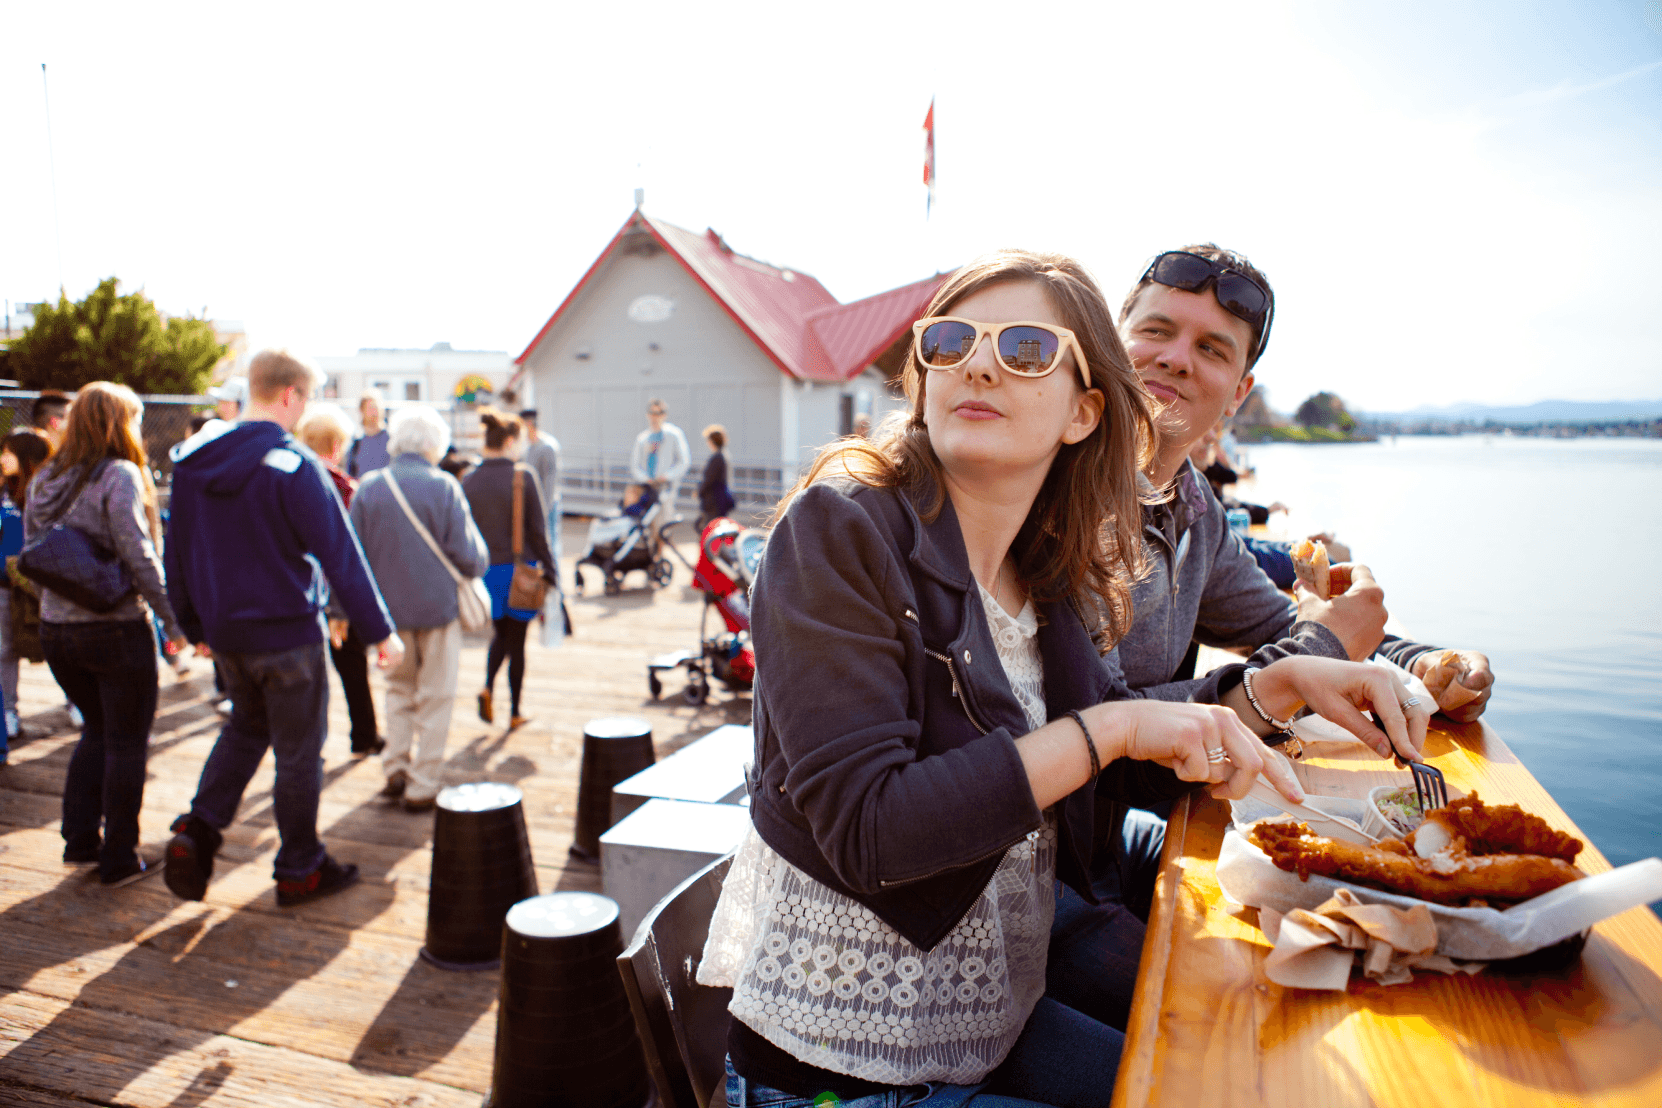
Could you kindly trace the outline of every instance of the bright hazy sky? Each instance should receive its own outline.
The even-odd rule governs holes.
[[[77,298],[108,274],[145,289],[164,310],[245,321],[255,346],[281,343],[314,355],[436,343],[519,352],[628,215],[639,185],[649,213],[695,231],[713,225],[739,251],[816,275],[841,300],[863,297],[1007,244],[1065,251],[1091,265],[1115,304],[1153,253],[1208,238],[1248,253],[1276,284],[1279,316],[1259,377],[1283,411],[1322,387],[1372,411],[1473,400],[1662,398],[1662,3],[1657,0],[1428,0],[1045,4],[1037,16],[1007,4],[704,5],[640,0],[625,4],[7,4],[0,27],[0,297],[43,300],[60,284],[40,63],[48,65],[65,290]],[[924,221],[921,121],[936,96],[939,187],[933,219]]]

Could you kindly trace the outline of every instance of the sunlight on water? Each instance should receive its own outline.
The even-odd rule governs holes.
[[[1287,534],[1332,529],[1376,573],[1393,619],[1409,637],[1443,646],[1471,647],[1488,653],[1498,681],[1486,718],[1614,865],[1662,853],[1662,440],[1544,439],[1483,436],[1444,438],[1402,436],[1391,442],[1333,446],[1265,445],[1246,448],[1257,477],[1237,490],[1242,500],[1288,504]]]

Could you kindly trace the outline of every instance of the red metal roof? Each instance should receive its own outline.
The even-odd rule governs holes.
[[[797,271],[779,268],[734,252],[713,229],[699,235],[635,211],[515,362],[523,364],[632,228],[642,228],[685,267],[694,278],[785,373],[802,380],[843,382],[857,375],[918,317],[944,278],[943,274],[843,306],[816,279]]]
[[[929,278],[857,301],[822,309],[812,314],[806,322],[806,332],[814,341],[816,356],[807,363],[801,376],[816,380],[845,381],[858,374],[908,329],[923,313],[948,275],[938,274]]]

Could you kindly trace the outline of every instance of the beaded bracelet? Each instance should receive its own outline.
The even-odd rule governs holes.
[[[1252,686],[1252,675],[1259,671],[1249,666],[1242,674],[1242,687],[1251,706],[1264,722],[1277,731],[1291,733],[1292,720],[1283,721],[1277,720],[1266,711],[1255,696]]]
[[[1101,771],[1100,759],[1093,740],[1082,716],[1077,710],[1069,709],[1066,714],[1075,721],[1083,733],[1090,759],[1090,779],[1094,781]]]

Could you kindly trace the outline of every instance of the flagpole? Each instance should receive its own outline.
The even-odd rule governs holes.
[[[49,154],[49,167],[54,210],[54,224],[57,253],[57,266],[61,299],[64,295],[64,286],[62,264],[61,230],[55,172],[55,153],[53,144],[46,63],[41,62],[45,111]]]

